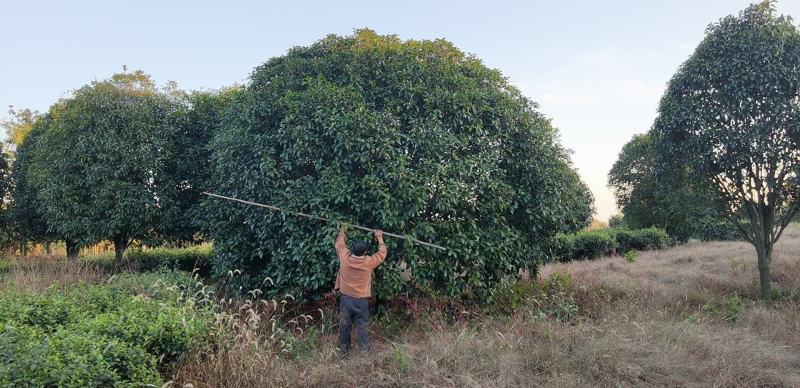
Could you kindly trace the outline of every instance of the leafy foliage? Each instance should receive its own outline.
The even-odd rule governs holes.
[[[702,218],[696,223],[694,229],[693,237],[703,241],[726,241],[741,240],[742,238],[735,224],[725,219]]]
[[[723,218],[715,208],[712,195],[705,186],[696,184],[689,178],[688,167],[681,161],[673,161],[669,162],[660,156],[656,149],[653,134],[637,134],[625,145],[609,173],[609,186],[613,188],[618,206],[624,214],[624,226],[633,229],[646,228],[656,226],[663,228],[672,236],[681,241],[687,240],[698,232],[697,227],[700,220],[719,220]]]
[[[34,124],[23,142],[17,146],[15,159],[10,176],[11,193],[6,220],[7,226],[15,240],[24,244],[30,241],[46,242],[55,240],[57,236],[48,226],[36,189],[30,180],[31,166],[33,150],[37,147],[38,142],[49,124],[50,116],[46,114]]]
[[[212,248],[210,244],[206,244],[180,248],[174,248],[162,247],[150,249],[132,249],[127,252],[126,257],[130,266],[142,272],[163,270],[196,271],[202,275],[208,274],[209,270],[209,264],[212,253]],[[88,263],[97,264],[110,270],[114,270],[115,264],[113,255],[102,254],[98,255],[89,255],[83,256],[80,260]]]
[[[773,247],[787,225],[800,209],[800,147],[797,124],[800,120],[800,71],[800,31],[788,17],[774,15],[773,2],[767,1],[749,7],[736,16],[729,16],[710,26],[705,38],[672,79],[660,104],[658,117],[654,126],[659,152],[670,160],[686,160],[696,181],[713,188],[716,197],[722,204],[721,209],[739,229],[742,236],[755,246],[758,256],[762,298],[768,299],[770,295],[769,269]],[[749,220],[749,226],[740,222],[742,218]]]
[[[35,143],[30,164],[28,178],[33,184],[48,226],[68,240],[86,244],[104,239],[113,240],[120,259],[131,239],[144,239],[152,236],[162,220],[162,209],[173,205],[176,200],[176,178],[168,167],[172,161],[180,157],[177,147],[180,136],[175,120],[180,105],[174,92],[158,90],[148,75],[138,72],[118,74],[108,80],[95,82],[76,91],[73,96],[54,105],[47,114],[47,120],[42,120],[42,133]]]
[[[642,250],[665,249],[669,244],[669,235],[662,229],[652,227],[648,228],[635,230],[621,229],[614,232],[614,237],[617,244],[619,253],[623,254],[631,250]]]
[[[477,58],[464,54],[447,41],[403,41],[394,36],[381,36],[363,29],[348,37],[330,36],[310,46],[299,47],[256,68],[246,89],[237,96],[212,143],[214,166],[212,188],[227,195],[386,229],[447,245],[444,253],[394,240],[389,241],[389,261],[377,270],[376,291],[386,296],[404,288],[397,264],[403,261],[412,267],[415,284],[455,294],[476,294],[521,268],[535,269],[544,255],[542,247],[556,232],[572,232],[588,224],[592,210],[590,192],[579,179],[549,120],[496,70],[488,69]],[[214,271],[219,277],[236,268],[244,272],[233,286],[256,287],[268,276],[276,282],[273,292],[284,291],[314,297],[331,288],[337,264],[331,247],[336,225],[324,225],[260,209],[211,200],[205,205],[213,221],[209,226],[215,244]]]
[[[551,248],[556,259],[563,261],[590,259],[616,254],[624,255],[633,250],[651,250],[668,248],[670,240],[669,236],[663,229],[655,228],[649,228],[632,230],[624,228],[607,228],[594,230],[580,231],[574,234],[559,234],[551,241]]]
[[[564,261],[570,260],[593,259],[599,257],[610,255],[616,252],[616,244],[612,236],[603,230],[591,230],[589,231],[581,231],[574,234],[561,234],[555,237],[556,245],[555,253],[557,257]]]
[[[35,122],[40,115],[38,111],[32,111],[29,109],[15,109],[11,107],[8,112],[11,117],[11,119],[0,123],[0,126],[5,127],[9,151],[13,152],[25,139],[32,129]]]
[[[174,191],[161,202],[161,213],[158,225],[158,237],[169,242],[188,243],[196,243],[204,237],[201,233],[205,225],[205,215],[200,206],[201,192],[209,189],[211,151],[208,147],[210,140],[220,124],[223,116],[239,91],[239,87],[231,87],[216,91],[192,92],[185,99],[185,103],[180,106],[181,110],[177,116],[177,129],[179,133],[172,146],[177,150],[174,157],[166,160],[166,176],[171,179],[164,185]]]
[[[159,369],[164,370],[183,358],[195,347],[202,344],[213,319],[210,311],[198,306],[184,303],[180,289],[167,287],[172,284],[187,284],[189,280],[186,275],[169,274],[123,275],[111,279],[108,285],[78,285],[65,289],[51,289],[43,293],[0,293],[0,386],[136,386],[146,384],[161,384]]]
[[[620,228],[628,226],[625,223],[624,216],[620,214],[617,214],[610,217],[608,222],[608,226],[611,228]]]

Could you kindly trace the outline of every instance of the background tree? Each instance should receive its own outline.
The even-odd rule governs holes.
[[[51,228],[69,240],[83,245],[106,239],[114,242],[117,260],[121,259],[131,239],[145,239],[152,236],[159,223],[163,204],[171,202],[174,192],[168,185],[175,180],[169,176],[166,167],[172,159],[180,156],[175,153],[179,135],[176,122],[180,104],[173,90],[158,90],[149,76],[140,71],[115,75],[109,80],[94,82],[76,91],[73,96],[55,105],[50,109],[47,127],[37,141],[30,168],[43,212]]]
[[[177,116],[177,128],[179,132],[173,145],[176,151],[175,157],[166,161],[166,176],[170,178],[164,184],[162,190],[173,190],[161,203],[162,213],[158,224],[159,239],[174,243],[193,243],[202,237],[202,231],[205,225],[205,217],[200,206],[201,192],[207,190],[211,171],[211,151],[208,146],[213,135],[220,126],[222,118],[241,88],[234,86],[215,91],[193,92],[187,95],[173,94],[185,100]]]
[[[43,215],[43,210],[38,198],[36,188],[30,183],[30,163],[39,139],[48,127],[51,119],[50,115],[45,115],[37,120],[23,140],[16,144],[16,155],[10,175],[11,194],[9,207],[6,219],[12,236],[20,244],[23,256],[29,242],[39,242],[47,244],[58,238],[50,229]],[[68,252],[71,258],[76,256],[77,252],[70,242]]]
[[[11,105],[8,112],[11,118],[1,123],[0,126],[5,127],[7,138],[7,149],[13,153],[31,130],[36,120],[39,116],[38,111],[32,111],[29,109],[16,109]],[[10,156],[13,160],[13,155]]]
[[[721,217],[715,207],[712,194],[705,185],[696,185],[689,177],[688,167],[680,160],[668,162],[658,154],[652,134],[636,134],[623,148],[609,173],[608,184],[614,191],[617,204],[624,215],[624,224],[633,229],[655,227],[663,228],[673,237],[684,242],[691,237],[703,237],[702,232],[704,225],[716,223]]]
[[[800,119],[800,32],[788,17],[774,15],[773,2],[766,1],[749,7],[736,16],[729,16],[710,26],[705,38],[672,79],[659,107],[659,115],[654,126],[659,151],[673,160],[686,160],[700,181],[712,187],[721,203],[721,208],[737,226],[743,237],[754,245],[758,258],[761,297],[766,300],[771,297],[769,274],[772,250],[787,225],[798,211],[800,191],[798,176],[800,168],[800,148],[795,135]],[[748,219],[749,223],[740,222],[742,218]]]
[[[558,231],[574,231],[586,226],[591,218],[591,196],[572,168],[566,150],[557,142],[557,132],[546,117],[497,71],[485,67],[479,59],[462,53],[447,41],[403,41],[394,36],[381,36],[364,29],[348,37],[330,36],[308,47],[299,47],[256,68],[246,89],[236,98],[212,143],[214,167],[211,187],[220,193],[400,232],[448,246],[444,253],[391,239],[389,261],[377,271],[376,291],[385,296],[403,289],[397,264],[404,262],[412,268],[415,284],[423,289],[435,289],[452,294],[473,295],[484,293],[504,276],[526,268],[534,272],[545,256],[543,247]],[[337,228],[250,207],[210,200],[205,204],[215,245],[213,272],[220,278],[236,268],[244,272],[230,286],[260,287],[267,276],[275,282],[271,290],[315,297],[331,288],[337,264],[331,245]]]

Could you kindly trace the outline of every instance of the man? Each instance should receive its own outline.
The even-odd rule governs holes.
[[[340,291],[339,349],[344,354],[349,353],[351,339],[350,332],[353,321],[355,323],[359,348],[364,351],[368,351],[370,347],[368,335],[368,302],[371,295],[371,286],[373,270],[385,260],[387,253],[387,249],[381,230],[376,230],[374,234],[379,246],[378,252],[370,256],[366,256],[368,246],[365,241],[356,241],[352,246],[352,251],[346,248],[346,225],[342,224],[335,243],[336,252],[339,260],[339,270],[334,288]]]

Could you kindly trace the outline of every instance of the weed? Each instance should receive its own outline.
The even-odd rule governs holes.
[[[630,250],[625,253],[624,257],[627,263],[634,263],[636,262],[638,257],[638,253],[634,250]]]

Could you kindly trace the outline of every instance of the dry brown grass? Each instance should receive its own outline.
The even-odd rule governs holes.
[[[290,352],[277,352],[274,347],[236,346],[221,345],[216,352],[196,356],[177,372],[175,386],[191,383],[194,387],[332,386],[441,386],[445,387],[572,386],[800,386],[800,303],[792,290],[800,290],[800,227],[793,225],[776,248],[773,264],[774,285],[784,296],[769,306],[757,301],[757,275],[753,248],[746,243],[730,242],[694,243],[664,251],[641,253],[634,264],[619,257],[544,266],[539,279],[547,279],[555,273],[570,273],[575,282],[566,290],[555,295],[557,303],[575,303],[579,315],[562,321],[541,315],[544,304],[536,295],[511,316],[483,316],[465,322],[430,306],[418,308],[414,314],[391,313],[372,322],[373,353],[341,359],[336,352],[334,328],[325,329],[321,334],[296,336],[304,345]]]
[[[310,324],[298,323],[299,310],[279,316],[265,304],[250,305],[236,300],[218,315],[218,340],[215,347],[196,354],[177,369],[172,385],[202,387],[334,386],[439,386],[443,387],[572,386],[800,386],[800,257],[800,226],[793,225],[776,248],[773,264],[773,277],[779,298],[770,305],[757,301],[757,274],[753,249],[747,243],[693,243],[663,251],[641,253],[634,264],[619,257],[544,266],[538,280],[544,285],[570,274],[572,280],[565,288],[542,294],[547,287],[538,286],[510,316],[440,299],[396,301],[385,315],[376,316],[372,324],[373,352],[344,359],[336,353],[333,303],[328,301]],[[42,258],[12,263],[0,277],[0,291],[35,291],[82,282],[102,282],[109,275],[97,266]]]
[[[4,273],[0,273],[0,291],[40,291],[50,287],[56,287],[63,288],[71,284],[82,282],[87,283],[97,283],[102,281],[105,277],[103,269],[96,265],[78,261],[68,261],[51,257],[36,257],[11,261],[4,264],[7,269]]]

